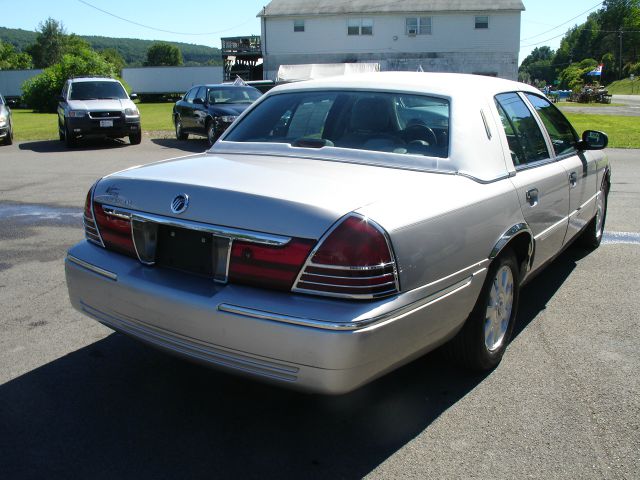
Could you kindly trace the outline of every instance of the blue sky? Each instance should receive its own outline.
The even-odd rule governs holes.
[[[220,37],[256,34],[260,34],[260,22],[255,16],[269,0],[213,0],[209,1],[185,0],[178,2],[161,2],[157,0],[0,0],[0,26],[35,30],[40,22],[48,17],[62,21],[68,32],[83,35],[96,35],[185,42],[220,47]],[[596,11],[600,5],[596,0],[523,0],[526,8],[522,16],[520,62],[537,46],[548,45],[555,49],[568,28],[585,20],[589,12]],[[105,13],[88,5],[103,9]]]

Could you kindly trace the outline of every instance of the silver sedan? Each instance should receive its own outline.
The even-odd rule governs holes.
[[[332,394],[345,393],[443,344],[461,365],[482,371],[498,366],[514,329],[521,285],[575,240],[591,249],[602,241],[611,168],[603,151],[607,144],[606,134],[590,129],[579,136],[563,115],[537,90],[525,84],[471,75],[391,72],[359,75],[287,85],[273,89],[243,113],[208,152],[118,172],[98,180],[87,192],[84,220],[86,239],[70,249],[66,259],[67,282],[72,305],[105,325],[174,354],[248,376],[303,390]]]

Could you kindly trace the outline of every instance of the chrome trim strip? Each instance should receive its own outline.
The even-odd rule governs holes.
[[[339,266],[320,264],[315,263],[310,260],[308,264],[309,265],[305,265],[305,269],[308,266],[314,268],[319,268],[332,270],[353,271],[369,271],[381,269],[385,268],[389,266],[394,266],[394,261],[377,265],[371,266]],[[317,247],[311,252],[315,254]],[[373,223],[370,219],[369,222]],[[313,274],[312,272],[307,274]]]
[[[434,281],[411,290],[411,292],[415,292],[429,288],[434,286],[447,280],[450,280],[463,274],[469,270],[475,269],[479,268],[479,270],[470,274],[471,276],[475,276],[485,270],[490,261],[488,258],[473,264],[458,271],[441,278]]]
[[[94,202],[94,197],[95,189],[99,180],[92,185],[91,190],[90,197],[90,209],[92,217],[92,222],[99,238],[99,243],[92,239],[87,239],[93,242],[103,248],[105,248],[104,242],[101,236],[97,223],[95,219]]]
[[[497,257],[500,252],[509,241],[517,235],[524,232],[529,234],[533,238],[535,238],[529,226],[525,223],[519,223],[509,228],[500,238],[496,243],[493,248],[489,256],[490,259]],[[529,253],[529,258],[533,252],[533,245],[530,244]]]
[[[320,274],[307,272],[302,275],[305,275],[333,279],[356,280],[368,280],[379,279],[386,276],[393,275],[393,272],[384,273],[379,275],[371,276],[358,276],[352,277],[346,276],[330,275]],[[300,280],[304,282],[306,280]]]
[[[109,205],[102,205],[103,209],[106,214],[129,220],[133,218],[139,221],[149,221],[178,228],[184,228],[212,234],[216,236],[229,238],[233,240],[240,240],[260,244],[275,246],[283,246],[287,244],[291,241],[291,237],[264,233],[228,227],[206,224],[188,220],[171,218],[153,214],[138,212]]]
[[[284,381],[296,382],[299,367],[292,365],[254,357],[241,352],[216,346],[184,337],[172,332],[153,327],[137,319],[118,312],[103,312],[81,301],[80,302],[83,312],[111,328],[139,339],[143,341],[189,357],[198,359],[210,364],[219,365],[236,370]]]
[[[340,298],[354,300],[375,300],[387,296],[398,293],[395,289],[388,290],[375,293],[352,293],[354,294],[344,293],[328,292],[320,290],[316,290],[301,288],[292,289],[293,293],[302,293],[316,296],[320,296],[334,298]]]
[[[422,299],[387,313],[373,317],[344,323],[324,321],[310,318],[292,316],[224,303],[219,304],[217,308],[219,311],[259,320],[264,320],[324,330],[341,331],[361,331],[366,328],[373,328],[397,320],[422,309],[459,291],[470,285],[474,276],[487,270],[483,268],[466,278]]]
[[[570,219],[577,215],[580,211],[584,209],[592,202],[597,199],[597,198],[601,193],[600,189],[599,191],[590,198],[584,203],[571,213],[568,218]]]
[[[66,260],[67,260],[95,273],[117,282],[117,274],[114,273],[96,266],[89,263],[67,253]]]
[[[562,219],[541,232],[533,238],[536,240],[536,241],[541,238],[548,236],[550,232],[562,226],[566,227],[568,223],[569,217],[570,216],[567,216]]]
[[[134,250],[138,259],[143,265],[147,266],[151,266],[155,265],[155,252],[153,261],[147,261],[143,260],[140,254],[137,246],[136,237],[134,233],[134,218],[129,216],[128,220],[130,224],[130,230],[131,238],[134,248]],[[115,214],[119,219],[123,217]],[[104,206],[103,209],[104,211]]]
[[[483,109],[480,109],[480,113],[483,121],[487,136],[487,137],[490,141],[492,138],[492,133],[486,117]]]
[[[357,289],[373,289],[389,285],[395,285],[395,281],[392,281],[378,284],[368,285],[346,285],[330,283],[313,282],[313,281],[302,280],[298,283],[303,284],[311,285],[328,286],[337,288],[341,288],[350,289],[350,288]],[[326,292],[329,293],[334,293],[332,292]]]

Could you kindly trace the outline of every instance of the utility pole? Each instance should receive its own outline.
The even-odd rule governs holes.
[[[619,62],[619,80],[622,79],[623,74],[622,69],[623,60],[622,57],[622,42],[623,32],[621,28],[619,31],[619,43],[620,47]]]

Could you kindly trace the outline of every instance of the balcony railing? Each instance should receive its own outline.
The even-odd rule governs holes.
[[[222,45],[222,54],[227,56],[232,55],[255,54],[261,54],[261,36],[243,36],[241,37],[229,37],[221,39]]]

